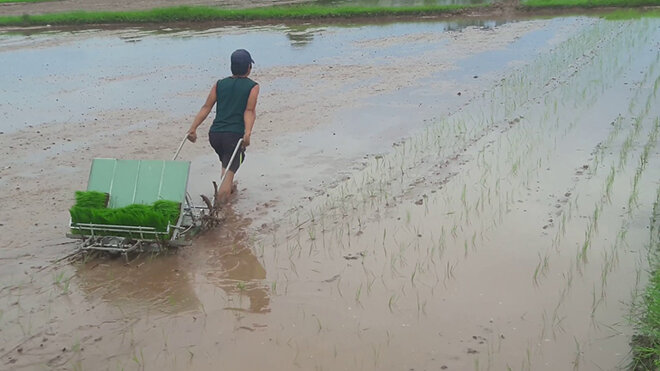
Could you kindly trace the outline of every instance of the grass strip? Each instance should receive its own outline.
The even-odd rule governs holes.
[[[652,6],[656,6],[660,5],[660,0],[528,0],[521,2],[521,7],[536,8],[571,8],[575,7],[580,8],[617,7],[631,7]]]
[[[634,10],[626,10],[616,11],[608,14],[604,16],[605,19],[610,20],[625,20],[647,18],[660,18],[660,10],[654,10],[641,12],[633,9]]]
[[[632,337],[633,359],[632,370],[660,370],[660,190],[659,188],[651,219],[650,236],[650,246],[651,266],[653,270],[652,276],[645,290],[641,309],[642,313],[637,313],[634,320],[636,327],[636,334]]]
[[[209,7],[193,7],[189,6],[158,8],[150,10],[118,12],[111,11],[95,12],[86,12],[82,11],[35,15],[11,16],[0,16],[0,26],[68,25],[87,24],[138,23],[148,23],[225,20],[229,21],[254,20],[272,20],[363,17],[384,16],[414,16],[433,15],[453,12],[471,8],[484,7],[489,5],[440,5],[405,7],[357,7],[353,6],[337,7],[329,7],[306,5],[304,6],[278,6],[261,8],[239,9],[224,9]]]
[[[656,370],[660,369],[660,270],[656,269],[645,291],[645,305],[646,313],[641,324],[637,329],[637,334],[633,336],[632,340],[633,348],[633,370]]]
[[[59,1],[57,0],[0,0],[0,3],[31,3],[42,2]]]

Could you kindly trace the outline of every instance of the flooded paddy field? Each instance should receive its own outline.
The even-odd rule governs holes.
[[[637,289],[645,286],[651,209],[658,199],[660,172],[658,151],[660,66],[660,22],[656,20],[614,21],[580,18],[470,24],[422,23],[336,27],[274,27],[250,29],[93,31],[0,36],[0,63],[11,72],[0,77],[3,155],[0,164],[1,209],[0,364],[7,369],[138,369],[317,370],[614,369],[626,367],[632,330],[627,320]],[[237,174],[239,193],[226,209],[224,225],[194,239],[192,246],[156,256],[140,256],[126,264],[124,260],[100,256],[71,263],[61,259],[75,248],[64,236],[74,189],[83,189],[92,157],[170,158],[215,79],[227,72],[226,56],[239,46],[250,50],[257,63],[253,76],[262,85],[257,122],[245,165]],[[184,146],[182,157],[193,162],[189,191],[194,196],[211,191],[210,180],[218,178],[219,167],[204,141]]]

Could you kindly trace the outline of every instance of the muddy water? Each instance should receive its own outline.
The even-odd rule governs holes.
[[[364,64],[384,65],[392,58],[405,56],[411,53],[422,54],[430,48],[441,47],[446,41],[439,37],[433,39],[430,47],[423,42],[431,35],[439,35],[447,31],[459,32],[467,27],[491,28],[503,23],[494,21],[467,21],[463,22],[403,23],[368,26],[321,27],[308,25],[259,28],[228,28],[199,31],[166,29],[158,30],[130,30],[114,32],[93,31],[80,31],[68,33],[40,33],[24,37],[8,34],[0,34],[0,42],[6,52],[1,54],[0,61],[9,71],[1,79],[2,115],[1,131],[10,132],[44,123],[77,121],[98,119],[100,112],[125,111],[129,114],[136,107],[151,108],[173,115],[189,114],[191,106],[199,106],[199,97],[193,94],[206,87],[213,78],[229,70],[227,54],[241,46],[251,51],[256,62],[254,75],[261,78],[259,71],[267,71],[276,67],[285,67],[293,69],[297,66],[333,64],[347,68],[360,59],[368,59]],[[397,42],[385,43],[380,47],[369,46],[370,40],[386,35],[394,40],[403,38],[410,34],[420,36],[402,50]],[[267,87],[273,90],[297,91],[299,82],[275,75],[275,81]]]
[[[505,79],[481,104],[436,126],[400,146],[396,153],[374,161],[358,176],[330,194],[329,200],[300,213],[307,222],[267,253],[280,269],[270,277],[288,289],[283,297],[282,321],[296,327],[264,335],[299,340],[278,349],[294,348],[292,360],[303,368],[322,367],[353,369],[435,369],[446,366],[450,369],[611,369],[626,366],[631,329],[625,321],[633,293],[643,278],[650,211],[658,191],[658,118],[657,95],[659,52],[647,43],[657,37],[657,24],[600,24]],[[294,296],[306,294],[321,302],[291,315],[300,305]],[[339,276],[331,285],[325,278]]]
[[[643,283],[649,207],[656,198],[658,174],[657,122],[658,50],[649,46],[659,37],[656,21],[616,22],[568,18],[551,22],[528,22],[445,33],[447,25],[392,25],[387,28],[314,29],[312,43],[296,45],[271,30],[214,30],[205,35],[185,33],[185,38],[128,33],[120,43],[113,34],[47,35],[40,39],[10,39],[16,50],[28,53],[97,46],[133,56],[139,61],[106,73],[106,81],[126,79],[121,87],[92,82],[78,66],[58,81],[72,86],[52,92],[63,100],[70,89],[89,90],[68,96],[80,116],[67,125],[48,117],[42,126],[9,128],[2,139],[27,161],[3,163],[3,188],[34,206],[26,179],[39,179],[43,172],[60,175],[42,186],[54,199],[47,212],[23,211],[8,197],[3,198],[3,270],[0,359],[7,368],[218,369],[383,369],[611,369],[625,364],[631,330],[624,320],[635,285]],[[83,186],[90,156],[166,157],[179,132],[172,122],[188,122],[182,101],[198,106],[213,73],[196,70],[178,52],[169,66],[153,68],[156,78],[145,78],[153,53],[191,43],[244,43],[252,37],[272,45],[279,62],[260,61],[255,76],[265,87],[261,103],[262,135],[248,154],[249,161],[239,174],[239,195],[226,211],[224,227],[194,239],[192,247],[159,256],[141,256],[129,263],[104,256],[75,264],[46,262],[73,249],[60,238],[71,190]],[[185,147],[184,158],[193,159],[192,195],[204,192],[215,165],[204,147]],[[107,89],[116,91],[101,101],[119,105],[99,115],[106,120],[86,122],[99,111],[72,102]],[[149,104],[143,93],[122,100],[123,89],[149,90],[164,103],[151,112],[138,108]],[[319,97],[307,98],[290,92],[314,86]],[[26,214],[41,224],[23,233]],[[169,138],[152,138],[155,129]],[[341,89],[349,103],[335,96]],[[176,75],[177,85],[164,81]]]

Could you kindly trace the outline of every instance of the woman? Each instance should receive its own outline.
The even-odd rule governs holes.
[[[252,131],[256,116],[255,109],[259,92],[259,85],[248,77],[251,73],[253,61],[249,52],[243,49],[238,49],[231,54],[231,68],[232,76],[219,80],[214,84],[204,104],[195,118],[188,132],[188,138],[191,142],[195,142],[197,138],[196,130],[207,117],[213,107],[217,103],[216,116],[209,131],[209,142],[218,155],[222,165],[222,177],[227,171],[227,176],[218,191],[216,198],[221,201],[225,201],[231,192],[234,176],[245,156],[245,147],[249,146]],[[243,141],[242,146],[230,165],[229,160],[241,137]]]

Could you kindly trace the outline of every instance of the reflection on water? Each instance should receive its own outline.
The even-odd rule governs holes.
[[[286,34],[290,41],[293,47],[302,47],[312,42],[316,33],[322,30],[317,27],[313,27],[301,25],[302,26],[294,26],[288,27]]]
[[[196,283],[193,277],[198,276],[204,277],[206,282],[224,291],[230,304],[226,309],[257,313],[269,312],[270,299],[269,288],[264,282],[266,276],[266,271],[248,245],[248,236],[245,230],[251,221],[233,212],[228,206],[225,210],[225,220],[222,226],[204,234],[194,241],[190,250],[173,251],[165,254],[138,257],[129,264],[125,264],[124,259],[104,256],[78,266],[79,285],[86,296],[104,301],[123,308],[154,308],[164,313],[173,314],[201,308],[200,301],[195,291]],[[201,303],[206,307],[214,306]]]
[[[314,25],[294,25],[290,26],[285,26],[284,31],[290,42],[292,48],[301,48],[309,46],[314,40],[315,36],[322,35],[327,28]],[[432,22],[437,25],[441,24],[444,32],[459,31],[469,27],[478,27],[484,29],[491,29],[495,27],[507,23],[503,20],[484,20],[476,19],[474,20],[465,20],[438,22]],[[349,29],[353,28],[357,31],[364,26],[356,25],[333,25],[334,27],[342,29]],[[384,27],[385,23],[380,26]]]
[[[228,297],[230,303],[225,309],[258,313],[269,312],[270,297],[269,288],[265,281],[267,272],[252,251],[248,243],[247,228],[251,220],[242,217],[234,212],[230,205],[224,208],[224,221],[222,226],[206,233],[198,238],[195,242],[195,248],[207,251],[205,279],[211,284],[224,290]]]
[[[117,258],[103,257],[79,266],[77,274],[80,279],[80,288],[88,295],[92,297],[99,296],[104,301],[122,307],[127,305],[131,307],[155,307],[163,312],[172,314],[197,309],[199,305],[199,301],[196,296],[189,275],[182,266],[182,259],[175,255],[161,255],[155,256],[139,257],[129,265],[124,264],[124,258]]]

